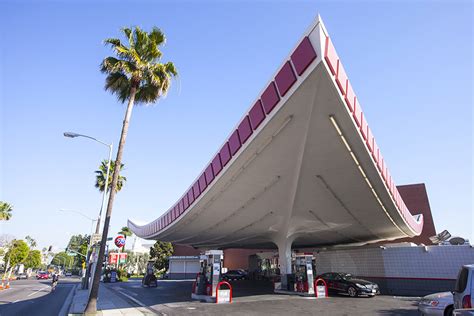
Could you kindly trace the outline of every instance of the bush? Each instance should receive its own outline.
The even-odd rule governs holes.
[[[128,281],[128,273],[126,269],[118,269],[117,272],[117,278],[120,282],[124,282]]]

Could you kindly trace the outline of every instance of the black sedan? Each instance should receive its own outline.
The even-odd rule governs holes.
[[[344,273],[325,273],[319,276],[319,277],[325,280],[329,291],[332,291],[340,293],[346,293],[352,297],[356,297],[360,295],[366,295],[372,297],[380,293],[378,285],[372,282],[366,280],[360,279],[354,277],[350,274]]]
[[[222,279],[225,280],[242,280],[247,278],[247,274],[246,271],[242,270],[229,270],[229,271],[223,274],[222,275]]]

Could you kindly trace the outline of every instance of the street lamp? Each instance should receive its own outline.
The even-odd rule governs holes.
[[[99,234],[100,230],[100,223],[102,215],[102,212],[105,207],[106,195],[107,195],[109,178],[110,169],[112,156],[113,144],[108,144],[100,140],[90,136],[85,135],[72,132],[65,132],[62,134],[66,137],[71,138],[82,137],[90,139],[108,147],[109,149],[109,156],[106,174],[105,185],[100,212],[98,217],[96,229],[95,234]]]
[[[98,220],[99,219],[94,219],[88,216],[81,212],[73,210],[60,209],[59,211],[62,212],[70,212],[75,213],[82,216],[87,219],[91,221],[91,236],[93,232],[93,226],[94,222]]]

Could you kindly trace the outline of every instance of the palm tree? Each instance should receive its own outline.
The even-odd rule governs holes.
[[[28,236],[25,237],[25,239],[29,245],[31,249],[32,248],[35,248],[37,245],[37,243],[35,239],[28,235]]]
[[[0,220],[10,220],[12,216],[13,206],[5,202],[1,201],[0,202]]]
[[[105,44],[111,46],[117,57],[106,57],[101,64],[101,71],[107,75],[105,82],[105,89],[115,94],[122,103],[128,102],[117,152],[111,186],[113,188],[117,187],[124,146],[127,136],[132,109],[135,104],[148,104],[156,102],[160,97],[165,96],[171,84],[172,79],[177,76],[177,70],[172,62],[161,63],[162,54],[160,48],[165,42],[165,35],[156,26],[149,32],[142,31],[138,26],[134,28],[123,28],[122,32],[129,45],[122,43],[120,39],[112,38],[104,40]],[[85,313],[96,313],[97,300],[101,270],[101,265],[96,265],[92,287]],[[105,251],[105,247],[116,190],[111,190],[108,199],[108,204],[98,258],[103,258]]]
[[[108,162],[108,160],[103,160],[100,165],[98,170],[95,171],[96,175],[96,180],[95,187],[99,189],[100,192],[103,192],[105,188],[105,182],[107,174]],[[119,174],[119,178],[118,179],[116,188],[116,192],[120,191],[122,188],[124,183],[126,182],[127,178]],[[108,183],[110,184],[112,181],[113,176],[113,172],[115,169],[115,161],[111,161],[110,167],[111,171],[110,173],[109,171],[109,176]],[[121,172],[125,164],[121,163],[120,168],[120,172]],[[108,186],[108,191],[110,191],[111,186],[112,185]]]
[[[126,241],[127,237],[134,235],[133,234],[133,233],[130,229],[129,227],[125,226],[123,227],[122,227],[120,231],[117,233],[123,235]],[[122,252],[124,252],[124,250],[125,246],[122,247]]]

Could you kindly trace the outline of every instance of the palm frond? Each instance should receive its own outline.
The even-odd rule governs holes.
[[[130,78],[125,75],[124,73],[120,72],[114,72],[109,74],[106,78],[105,89],[106,91],[110,91],[117,96],[119,100],[123,103],[127,100],[130,94],[131,83]]]
[[[105,40],[105,44],[111,45],[117,57],[106,57],[101,64],[101,71],[107,74],[105,89],[116,95],[121,102],[126,102],[129,98],[132,85],[137,89],[135,100],[136,104],[143,103],[152,103],[168,92],[172,79],[178,75],[178,71],[172,62],[163,63],[159,63],[162,53],[159,46],[164,44],[166,40],[165,36],[159,28],[155,27],[149,32],[144,31],[138,27],[131,28],[125,27],[122,32],[128,41],[128,46],[123,44],[119,39],[112,38]]]
[[[109,38],[104,40],[104,44],[114,46],[114,47],[117,46],[122,46],[121,41],[119,39],[113,38]]]
[[[149,34],[149,38],[154,42],[156,46],[159,46],[165,44],[166,40],[166,38],[164,34],[159,28],[155,27],[153,27],[151,32]]]
[[[127,39],[130,39],[130,37],[132,33],[132,29],[128,27],[123,27],[121,30]]]

